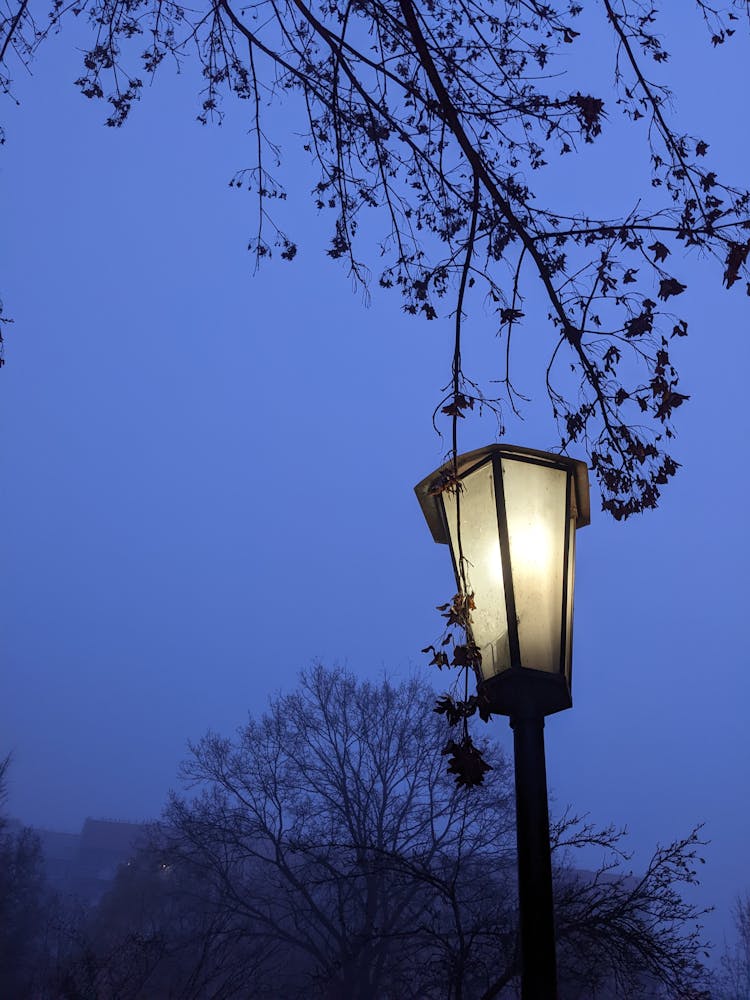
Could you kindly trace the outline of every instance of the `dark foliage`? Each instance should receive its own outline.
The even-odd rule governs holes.
[[[275,699],[265,717],[249,720],[232,741],[211,733],[193,747],[183,773],[193,787],[190,797],[173,797],[148,849],[121,871],[112,890],[92,917],[88,940],[64,980],[81,995],[117,996],[119,1000],[155,1000],[159,998],[312,997],[362,1000],[488,1000],[516,995],[519,971],[514,829],[510,772],[498,752],[490,750],[492,778],[468,794],[445,775],[441,757],[443,738],[438,719],[423,710],[431,694],[422,684],[362,684],[345,672],[317,668],[305,674],[295,694]],[[553,828],[559,962],[562,1000],[643,996],[697,997],[705,982],[698,912],[680,893],[695,880],[699,832],[656,851],[641,875],[623,870],[622,831],[598,829],[577,817],[565,816]],[[575,851],[599,847],[606,861],[595,872],[575,868]]]
[[[54,917],[57,904],[45,883],[40,842],[35,833],[28,827],[14,827],[0,814],[0,996],[10,998],[32,996],[49,963],[50,924]],[[7,755],[0,763],[0,807],[5,801],[7,776],[11,758]]]
[[[483,1000],[516,996],[519,972],[512,775],[497,748],[485,748],[494,768],[489,781],[469,792],[456,786],[442,767],[443,734],[439,719],[424,710],[432,694],[421,682],[364,684],[345,672],[318,667],[304,674],[298,691],[275,699],[262,719],[249,719],[232,741],[210,733],[194,746],[183,770],[192,793],[171,798],[163,818],[93,910],[62,906],[43,887],[37,849],[24,853],[29,838],[16,838],[12,856],[2,838],[2,996],[55,1000],[204,1000],[320,998],[324,1000]],[[700,839],[698,831],[656,852],[642,873],[628,871],[622,831],[598,827],[567,813],[552,828],[561,1000],[627,997],[699,998],[706,982],[699,922],[702,913],[683,899],[682,890],[695,883]],[[595,872],[576,867],[576,851],[598,847],[604,860]],[[25,859],[19,868],[7,861]]]
[[[750,995],[750,893],[736,899],[734,911],[735,939],[725,947],[721,962],[721,967],[715,986],[715,1000],[743,1000]]]
[[[454,424],[478,403],[515,409],[523,399],[511,380],[511,345],[530,297],[546,301],[548,315],[546,387],[563,448],[585,449],[600,484],[604,508],[619,520],[654,505],[678,466],[667,450],[675,413],[685,400],[672,357],[673,337],[687,334],[687,322],[670,311],[685,290],[675,249],[715,259],[727,290],[746,278],[750,235],[748,192],[723,181],[712,166],[708,141],[674,129],[665,77],[668,58],[656,4],[640,0],[541,4],[533,0],[315,0],[266,0],[244,7],[220,0],[185,6],[174,0],[53,0],[45,12],[21,0],[6,0],[0,26],[2,85],[9,91],[12,63],[29,64],[46,37],[73,16],[88,23],[91,33],[77,84],[84,96],[109,104],[107,124],[119,128],[163,65],[198,61],[204,81],[199,120],[218,119],[227,94],[247,102],[254,136],[252,164],[237,173],[232,185],[251,189],[257,198],[259,225],[250,247],[260,260],[275,253],[290,261],[297,253],[296,239],[275,227],[269,206],[286,194],[275,174],[279,161],[277,100],[298,97],[308,122],[302,142],[319,172],[312,196],[320,209],[334,213],[328,255],[345,260],[354,276],[366,284],[371,272],[359,256],[358,235],[372,208],[384,233],[380,245],[378,282],[401,292],[406,312],[433,319],[442,311],[455,317],[457,337],[452,380],[439,409]],[[651,169],[630,210],[603,216],[536,198],[529,178],[602,140],[616,115],[631,127],[632,156]],[[491,302],[505,347],[505,370],[498,373],[501,396],[489,401],[461,367],[460,332],[470,303]],[[609,33],[614,43],[613,84],[592,77],[587,87],[565,88],[565,72],[592,31]],[[712,46],[727,46],[748,6],[739,0],[720,9],[698,0]]]

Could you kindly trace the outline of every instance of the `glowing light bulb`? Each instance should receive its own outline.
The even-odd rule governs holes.
[[[517,525],[511,545],[516,560],[527,569],[535,573],[543,573],[549,571],[552,554],[554,548],[548,525],[539,522]]]

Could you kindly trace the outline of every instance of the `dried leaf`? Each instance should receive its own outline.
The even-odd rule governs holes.
[[[465,714],[461,710],[461,703],[457,704],[452,697],[446,694],[439,698],[433,711],[438,714],[444,714],[448,722],[449,726],[453,727],[461,721]]]
[[[688,325],[686,321],[680,320],[673,328],[672,337],[676,336],[681,337],[687,336],[688,330]]]
[[[681,294],[686,290],[687,286],[681,283],[674,278],[665,278],[660,281],[659,298],[665,301],[671,296],[675,296]]]
[[[656,262],[660,262],[665,261],[670,252],[668,248],[664,244],[657,240],[647,248],[654,253]]]
[[[467,736],[462,739],[460,743],[450,739],[441,753],[450,756],[448,771],[456,776],[456,782],[459,787],[474,787],[482,784],[486,772],[492,768],[484,759],[480,751],[475,747],[471,738]]]
[[[743,244],[731,243],[726,258],[726,266],[723,278],[725,286],[728,290],[739,278],[741,269],[746,264],[750,247],[750,240]]]

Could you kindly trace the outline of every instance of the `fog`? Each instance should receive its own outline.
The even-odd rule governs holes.
[[[2,372],[2,644],[1,753],[13,752],[8,811],[26,824],[73,833],[87,816],[138,821],[158,816],[189,741],[210,729],[229,734],[312,661],[345,664],[360,677],[428,672],[420,650],[441,633],[435,606],[454,593],[448,552],[433,544],[411,489],[446,452],[430,421],[450,371],[451,321],[419,322],[403,315],[396,294],[374,289],[371,303],[324,251],[328,223],[308,203],[314,177],[289,140],[289,201],[281,212],[299,231],[300,252],[295,262],[271,261],[255,275],[246,245],[255,228],[254,201],[227,183],[249,157],[242,109],[230,110],[222,128],[202,128],[194,121],[197,98],[189,73],[148,91],[123,130],[104,129],[102,111],[76,94],[77,56],[65,33],[51,40],[32,76],[18,78],[18,107],[7,104],[2,171],[2,297],[14,324],[6,329],[6,365]],[[676,349],[689,404],[680,410],[675,455],[683,467],[656,511],[617,525],[599,511],[599,496],[592,497],[592,524],[579,534],[574,655],[574,709],[547,720],[547,760],[553,812],[570,803],[599,821],[629,826],[635,868],[654,848],[704,821],[709,845],[699,899],[717,908],[708,932],[719,945],[735,894],[750,887],[749,739],[750,667],[744,633],[748,595],[748,302],[741,287],[722,292],[718,267],[710,275],[689,258],[676,261],[694,334]],[[682,119],[710,142],[718,164],[741,185],[750,152],[748,136],[715,95],[742,89],[747,64],[732,53],[713,52],[685,31],[672,66]],[[554,448],[557,433],[539,398],[507,433],[512,443]],[[468,369],[497,364],[500,349],[489,314],[479,318],[466,357]],[[463,429],[462,451],[494,440],[493,419],[476,417]],[[507,752],[512,748],[507,721],[495,719],[492,731]],[[597,177],[609,189],[628,182],[624,174]],[[571,200],[587,185],[571,179]]]

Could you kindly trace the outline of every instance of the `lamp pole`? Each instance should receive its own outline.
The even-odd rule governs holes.
[[[576,530],[590,523],[588,471],[584,462],[564,456],[506,444],[495,444],[460,455],[414,487],[435,542],[449,545],[459,591],[473,594],[470,636],[479,653],[479,685],[491,712],[508,716],[514,733],[515,783],[523,1000],[557,1000],[554,917],[544,741],[544,717],[572,707],[572,636]]]
[[[510,723],[514,736],[517,847],[522,973],[522,1000],[557,1000],[556,956],[547,788],[544,745],[544,716],[523,715],[511,717]]]

